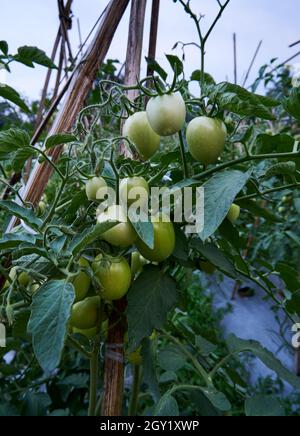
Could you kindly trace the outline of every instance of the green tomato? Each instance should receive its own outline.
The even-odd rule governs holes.
[[[147,106],[147,114],[148,120],[153,130],[160,136],[170,136],[180,131],[184,127],[186,116],[186,107],[183,98],[179,92],[171,94],[168,94],[150,99]]]
[[[97,271],[97,276],[103,288],[102,296],[104,300],[113,301],[118,300],[125,296],[129,289],[131,282],[132,277],[130,268],[125,258],[115,258],[117,259],[103,261]]]
[[[161,139],[159,135],[157,135],[151,127],[148,120],[146,112],[138,112],[128,118],[124,125],[123,132],[123,136],[129,138],[133,142],[136,147],[138,152],[143,160],[148,160],[156,153],[159,148]]]
[[[142,240],[138,238],[136,245],[141,255],[146,259],[152,262],[162,262],[172,255],[175,248],[175,234],[174,227],[172,222],[162,222],[166,221],[166,217],[155,217],[153,224],[154,230],[154,248],[152,249],[147,246]]]
[[[216,267],[211,263],[207,261],[200,261],[199,264],[201,270],[207,274],[210,275],[214,274],[216,270]]]
[[[96,200],[97,192],[100,188],[106,188],[107,186],[106,181],[101,177],[93,177],[93,178],[89,180],[86,184],[86,188],[85,186],[87,198],[92,201],[92,200]]]
[[[133,365],[138,366],[140,366],[142,363],[141,347],[140,346],[137,350],[126,354],[127,360],[127,361]]]
[[[237,204],[232,204],[229,211],[227,215],[228,220],[233,224],[237,221],[240,215],[240,206],[236,205]]]
[[[91,280],[87,273],[83,271],[80,271],[77,276],[73,279],[73,284],[75,291],[76,298],[75,301],[79,301],[83,300],[86,296],[89,290],[91,282]],[[86,259],[82,258],[80,258],[78,262],[78,265],[83,268],[85,268],[89,267],[89,263]]]
[[[10,271],[9,276],[12,281],[16,279],[17,277],[17,281],[21,286],[26,287],[29,285],[31,280],[30,277],[28,273],[23,271],[20,273],[18,273],[18,267],[14,266]]]
[[[148,182],[142,177],[134,177],[130,178],[126,178],[121,180],[119,188],[120,196],[120,201],[122,205],[130,206],[134,203],[139,200],[141,201],[142,205],[148,204],[149,188]],[[140,189],[143,190],[139,193],[136,189]]]
[[[72,326],[78,329],[85,330],[91,329],[96,327],[98,318],[98,313],[100,305],[100,298],[98,295],[93,297],[89,297],[82,301],[75,303],[72,308],[70,321]]]
[[[102,239],[114,246],[122,248],[127,248],[135,243],[137,238],[137,234],[128,219],[126,215],[121,206],[114,205],[108,208],[108,210],[98,215],[97,219],[98,223],[102,223],[108,221],[120,221],[120,224],[118,224],[114,227],[106,232],[102,235]]]
[[[187,128],[186,137],[190,152],[193,158],[205,165],[207,165],[215,163],[224,150],[227,134],[227,130],[225,125],[221,120],[209,118],[210,117],[200,116],[191,121]]]
[[[94,327],[90,329],[79,329],[75,327],[73,327],[72,332],[75,334],[80,334],[90,340],[94,338],[97,334],[97,327]]]

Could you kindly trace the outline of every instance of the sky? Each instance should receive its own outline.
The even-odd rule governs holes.
[[[290,44],[300,39],[300,30],[299,26],[300,6],[299,0],[231,0],[215,30],[207,44],[206,69],[218,82],[225,80],[233,81],[233,33],[237,33],[238,83],[242,84],[244,77],[259,41],[263,40],[262,46],[249,79],[248,86],[255,78],[259,67],[275,57],[282,61],[300,50],[300,45],[289,49]],[[58,27],[57,0],[0,0],[1,21],[0,40],[5,40],[9,43],[10,53],[14,53],[20,45],[33,45],[43,50],[50,56]],[[181,49],[171,51],[176,41],[190,42],[197,40],[196,30],[192,21],[185,13],[181,5],[170,0],[161,0],[161,6],[157,53],[157,59],[164,67],[168,66],[164,54],[182,54]],[[34,99],[40,96],[46,72],[46,68],[40,67],[33,69],[14,63],[11,75],[0,71],[0,81],[12,86],[25,97]],[[73,9],[74,18],[71,39],[74,53],[79,45],[77,18],[79,18],[82,36],[84,40],[109,0],[73,0]],[[130,7],[129,6],[118,29],[108,54],[108,58],[124,60],[126,49]],[[218,10],[217,0],[191,0],[192,9],[204,15],[202,25],[205,30],[209,27]],[[188,75],[200,67],[200,53],[195,47],[187,47],[186,52],[185,70]],[[147,13],[145,27],[143,57],[147,56],[150,24],[151,1],[148,0]],[[146,69],[145,61],[143,62],[142,75]],[[300,57],[293,62],[300,62]]]

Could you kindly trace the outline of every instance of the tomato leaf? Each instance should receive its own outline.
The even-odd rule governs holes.
[[[4,209],[12,215],[22,220],[31,227],[37,230],[38,229],[42,226],[42,220],[38,218],[32,210],[33,209],[27,209],[12,201],[5,200],[1,200],[0,203],[0,208]]]
[[[300,387],[300,379],[283,366],[281,362],[268,350],[266,349],[257,341],[240,339],[234,335],[230,335],[226,341],[229,348],[230,352],[237,354],[248,351],[252,353],[259,359],[269,368],[275,372],[279,377],[287,382],[291,385],[299,389]]]
[[[30,110],[23,100],[21,98],[19,93],[14,89],[6,84],[0,83],[0,97],[1,97],[15,104],[19,107],[24,111],[28,113],[30,112]]]
[[[247,417],[254,416],[285,416],[284,407],[276,397],[269,395],[258,395],[247,399],[245,403],[245,413]]]
[[[291,92],[289,97],[285,99],[284,98],[283,104],[282,104],[285,110],[296,119],[300,122],[300,87],[294,87]]]
[[[53,371],[59,364],[67,333],[67,322],[69,318],[71,309],[75,296],[73,285],[64,281],[57,280],[49,282],[42,286],[37,293],[33,296],[32,309],[31,315],[28,326],[28,331],[32,334],[33,348],[38,361],[45,372]]]
[[[179,294],[176,283],[172,278],[162,273],[159,268],[149,265],[134,283],[128,295],[128,306],[127,310],[129,330],[129,345],[130,351],[136,350],[143,339],[150,336],[154,329],[161,329],[166,321],[168,311],[173,308],[179,299]]]
[[[271,135],[265,134],[260,134],[256,137],[255,148],[257,153],[265,154],[277,152],[278,153],[292,152],[295,143],[295,139],[291,136],[286,134]]]
[[[17,247],[25,242],[33,243],[33,245],[36,241],[36,237],[34,235],[23,233],[25,234],[21,234],[20,233],[16,234],[4,234],[0,241],[0,249],[3,250]]]
[[[251,176],[252,170],[245,173],[233,170],[234,171],[226,171],[215,175],[203,185],[204,187],[204,226],[203,230],[199,235],[203,241],[210,237],[219,227],[228,214],[229,210],[237,195],[245,186]]]
[[[270,110],[271,109],[281,104],[272,98],[252,93],[237,85],[225,82],[223,82],[217,85],[208,85],[206,89],[208,95],[210,99],[219,105],[222,110],[227,110],[242,116],[256,117],[269,120],[275,119],[275,117]]]
[[[158,62],[153,59],[147,57],[145,58],[148,65],[151,69],[152,71],[157,73],[165,82],[168,76],[167,72],[158,64]]]
[[[165,416],[163,417],[170,416],[179,416],[179,409],[178,404],[176,400],[170,393],[166,393],[160,400],[157,404],[154,411],[153,415],[156,416]]]
[[[0,43],[0,49],[4,55],[7,55],[8,53],[8,48],[9,50],[7,42],[3,40],[1,40]]]
[[[83,249],[100,238],[102,234],[114,227],[119,223],[117,222],[103,222],[105,223],[97,224],[93,227],[88,228],[83,232],[75,236],[71,242],[70,247],[71,252],[76,255]]]
[[[140,221],[136,222],[133,220],[131,221],[130,221],[136,232],[149,248],[153,249],[154,247],[154,230],[153,223],[149,221],[150,222],[146,222]],[[129,211],[129,220],[130,218],[130,209]]]
[[[23,46],[18,48],[18,54],[14,56],[14,59],[18,62],[22,63],[28,66],[33,68],[35,63],[36,64],[41,65],[49,68],[56,69],[58,68],[55,65],[42,49],[41,51],[39,48],[31,46]]]
[[[76,136],[68,133],[61,133],[59,134],[53,135],[47,138],[45,144],[46,149],[49,149],[58,145],[66,144],[69,143],[74,142],[77,140]]]

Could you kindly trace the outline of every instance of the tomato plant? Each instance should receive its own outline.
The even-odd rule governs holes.
[[[206,71],[205,54],[208,36],[203,33],[201,18],[192,11],[190,2],[178,0],[199,30],[200,66],[188,79],[183,61],[174,55],[167,55],[172,77],[157,62],[147,60],[154,74],[128,86],[115,76],[114,62],[109,62],[101,72],[86,105],[79,113],[71,133],[61,132],[33,146],[24,124],[0,130],[0,162],[4,185],[9,184],[13,167],[19,171],[24,152],[34,165],[40,161],[52,167],[53,175],[42,198],[43,208],[25,202],[17,185],[0,204],[3,221],[14,215],[19,221],[13,232],[0,235],[1,273],[6,284],[0,292],[0,317],[8,332],[7,350],[0,349],[2,384],[0,388],[1,398],[12,398],[18,413],[25,414],[22,403],[32,404],[32,395],[38,400],[43,392],[46,406],[41,414],[65,413],[70,415],[99,414],[96,406],[107,387],[102,377],[107,367],[103,361],[118,351],[121,365],[124,357],[129,382],[125,384],[123,407],[130,414],[199,416],[206,413],[214,416],[282,413],[284,405],[274,381],[254,395],[258,387],[249,385],[247,369],[239,355],[249,351],[295,389],[300,389],[299,380],[261,343],[226,334],[223,317],[232,299],[238,299],[242,292],[238,287],[247,285],[247,299],[257,292],[262,303],[266,303],[281,331],[292,328],[299,316],[299,217],[300,211],[299,88],[292,88],[290,73],[282,68],[273,73],[263,67],[256,82],[247,89],[229,82],[216,83]],[[147,194],[144,206],[149,206],[147,219],[134,219],[133,188],[143,188]],[[192,191],[190,208],[182,210],[178,220],[178,206],[188,190]],[[46,153],[65,143],[60,160],[49,159]],[[226,310],[216,311],[215,295],[219,296],[226,293]],[[212,30],[228,3],[218,2],[220,10]],[[266,95],[257,94],[257,87],[265,81]],[[129,100],[128,91],[136,92],[136,99]],[[6,360],[10,352],[14,357],[10,367]],[[152,194],[157,191],[161,193],[152,204]],[[6,406],[0,400],[0,416]],[[198,196],[203,200],[202,207],[197,207]],[[190,91],[196,83],[200,93]],[[111,343],[116,331],[118,344]],[[204,213],[197,222],[197,210]],[[128,330],[128,336],[123,343],[123,333]],[[86,395],[90,380],[90,396]]]

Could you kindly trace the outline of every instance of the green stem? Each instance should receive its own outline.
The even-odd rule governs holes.
[[[223,170],[240,164],[252,161],[270,159],[287,158],[291,158],[300,157],[300,153],[290,152],[292,153],[283,153],[265,154],[253,155],[245,156],[241,158],[227,162],[216,167],[205,171],[193,177],[196,180],[200,180],[208,176],[216,173]]]
[[[272,193],[279,192],[285,190],[291,189],[298,188],[300,189],[300,181],[299,183],[295,183],[279,187],[266,190],[265,191],[252,194],[237,198],[236,201],[242,201],[252,199],[257,197],[258,196],[264,197],[265,196]]]
[[[186,179],[189,177],[188,174],[188,170],[185,153],[185,149],[183,136],[182,131],[179,131],[178,133],[180,141],[180,148],[182,163],[183,167],[183,171],[184,179]]]
[[[89,359],[91,359],[91,353],[90,353],[83,348],[79,342],[74,339],[69,335],[68,334],[67,341],[71,347],[72,347],[78,351],[85,357]]]
[[[134,374],[133,385],[132,394],[130,402],[128,415],[131,416],[137,416],[140,387],[141,381],[141,365],[134,365]]]
[[[211,384],[211,381],[209,375],[196,358],[183,346],[179,340],[174,337],[164,330],[163,329],[163,334],[180,349],[180,351],[188,357],[191,361],[199,374],[204,380],[207,386]]]
[[[88,416],[95,416],[97,401],[97,386],[98,382],[99,360],[99,348],[97,344],[95,344],[94,347],[91,358],[90,359],[90,386],[89,403]]]
[[[60,188],[52,205],[50,210],[43,223],[42,228],[43,230],[51,220],[54,214],[61,195],[62,195],[64,188],[66,184],[67,180],[65,177],[62,181]]]
[[[57,166],[54,163],[47,155],[44,151],[36,147],[32,146],[29,147],[29,148],[37,152],[43,156],[44,158],[53,168],[55,170],[62,180],[64,180],[65,177],[64,176]]]

